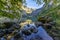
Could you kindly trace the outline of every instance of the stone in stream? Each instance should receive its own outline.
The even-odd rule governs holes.
[[[23,30],[22,32],[23,34],[29,36],[27,35],[31,35],[31,32],[28,30]]]
[[[22,35],[21,37],[20,33],[18,33],[14,36],[14,40],[23,40]]]
[[[1,40],[6,40],[5,37],[2,37]]]
[[[50,37],[47,33],[42,27],[43,26],[39,26],[38,29],[35,24],[29,24],[29,28],[26,24],[22,30],[19,31],[21,32],[17,32],[15,36],[10,40],[14,40],[12,39],[16,40],[53,40],[52,37]],[[35,28],[38,30],[35,34],[33,31],[36,31]],[[30,29],[32,29],[32,33],[31,30]]]
[[[30,29],[34,27],[36,27],[38,31],[36,33],[32,32],[30,33],[32,34],[23,36],[24,40],[53,40],[52,37],[51,38],[43,28],[42,26],[41,26],[37,28],[35,25],[36,24],[30,24],[30,27],[25,26],[24,29],[28,29],[25,31],[30,30],[31,31]],[[33,29],[32,31],[33,31],[37,31]]]
[[[4,35],[4,31],[0,29],[0,37],[3,37]]]

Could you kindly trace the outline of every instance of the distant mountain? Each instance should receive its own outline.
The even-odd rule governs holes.
[[[39,13],[42,13],[40,12],[44,9],[45,5],[44,5],[40,8],[35,10],[31,10],[32,12],[28,14],[27,15],[26,11],[23,13],[26,13],[22,15],[22,19],[27,19],[25,18],[30,19],[33,21],[36,21],[37,20],[36,17]]]
[[[38,15],[44,8],[45,6],[44,4],[42,7],[33,11],[32,11],[31,15],[34,16]]]

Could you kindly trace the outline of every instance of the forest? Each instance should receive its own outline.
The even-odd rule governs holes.
[[[0,0],[0,40],[60,40],[60,0],[29,0],[31,1],[27,0]],[[37,4],[38,6],[35,8],[35,7]],[[36,2],[35,3],[35,4],[32,3]],[[32,5],[27,5],[30,4]],[[27,2],[28,1],[30,2]]]

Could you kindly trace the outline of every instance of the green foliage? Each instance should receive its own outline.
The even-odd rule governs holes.
[[[26,1],[22,0],[0,0],[0,17],[5,16],[3,17],[8,17],[13,19],[14,18],[20,19],[21,17],[22,11],[21,13],[21,8],[22,4]]]

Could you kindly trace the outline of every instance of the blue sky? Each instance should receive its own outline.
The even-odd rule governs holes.
[[[30,0],[26,0],[27,6],[27,7],[37,9],[42,7],[43,5],[44,4],[37,6],[39,5],[35,3],[37,2]]]

